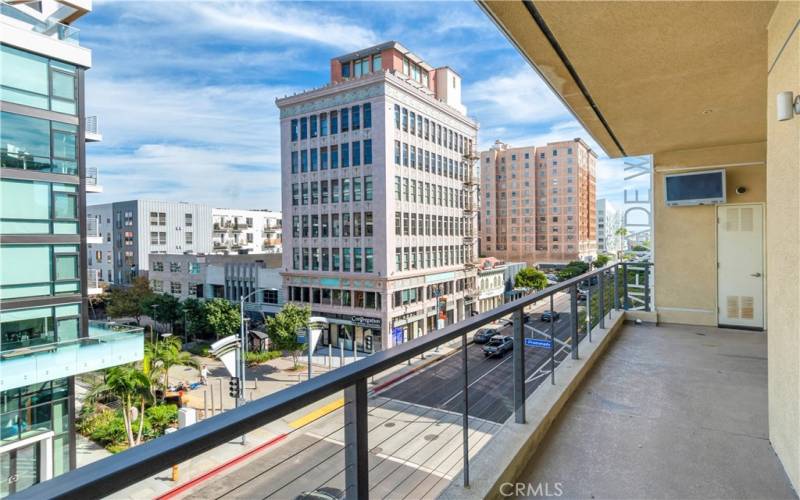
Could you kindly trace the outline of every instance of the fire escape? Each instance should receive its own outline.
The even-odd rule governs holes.
[[[465,254],[465,270],[469,271],[477,268],[477,256],[475,252],[477,235],[475,233],[477,227],[478,207],[477,191],[479,184],[479,180],[475,174],[475,166],[479,159],[470,146],[463,156],[464,164],[464,175],[463,179],[464,195],[464,205],[463,214],[464,224],[463,243]],[[465,292],[465,304],[476,304],[479,294],[476,275],[467,277],[467,286]]]

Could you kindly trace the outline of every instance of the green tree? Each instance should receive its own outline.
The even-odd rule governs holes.
[[[190,332],[194,338],[199,334],[197,333],[203,333],[209,329],[206,323],[203,303],[195,298],[189,298],[182,303],[181,308],[186,320],[186,331],[187,338]]]
[[[216,298],[203,304],[203,314],[205,323],[210,331],[214,334],[217,339],[235,334],[239,331],[240,325],[240,315],[238,309],[225,299],[220,298]]]
[[[631,250],[635,252],[644,252],[649,251],[649,248],[647,246],[640,244],[639,244],[632,247]]]
[[[580,275],[585,273],[589,271],[589,264],[585,262],[581,261],[572,261],[557,273],[559,280],[563,281]]]
[[[152,392],[150,379],[143,371],[138,369],[133,365],[123,365],[109,369],[104,382],[92,388],[88,396],[88,400],[96,400],[101,395],[109,395],[115,397],[121,402],[122,417],[129,446],[132,447],[141,444],[145,418],[145,405],[152,400]],[[134,418],[132,418],[133,408],[138,409],[138,429],[135,436],[133,430]]]
[[[176,337],[171,337],[162,341],[155,343],[150,352],[150,365],[152,372],[157,374],[163,377],[162,384],[165,390],[169,387],[169,369],[174,366],[186,366],[194,368],[199,371],[201,367],[199,362],[188,352],[182,350],[181,340]]]
[[[600,254],[592,264],[593,266],[594,267],[598,269],[603,267],[607,265],[610,260],[610,256],[606,254]]]
[[[171,330],[174,331],[174,324],[182,317],[182,311],[179,299],[167,293],[161,294],[153,294],[145,298],[142,302],[142,314],[150,316],[156,321],[163,323],[167,323],[171,325]]]
[[[150,300],[154,294],[150,288],[148,280],[143,277],[136,277],[130,287],[121,287],[113,288],[110,292],[108,298],[107,314],[112,318],[133,317],[138,325],[140,324],[141,316],[149,313],[143,310],[143,304]]]
[[[306,307],[299,307],[292,304],[286,304],[280,312],[273,317],[267,319],[266,323],[269,337],[274,349],[291,352],[295,369],[297,368],[299,355],[301,354],[305,344],[298,341],[297,335],[300,330],[308,326],[311,313],[310,308]]]
[[[620,253],[624,250],[623,246],[623,242],[625,238],[628,234],[628,230],[624,227],[621,227],[616,230],[614,234],[619,237],[619,245],[618,249]]]
[[[544,273],[533,268],[522,268],[516,275],[514,281],[514,286],[520,288],[528,288],[536,290],[544,289],[548,285],[546,277]]]

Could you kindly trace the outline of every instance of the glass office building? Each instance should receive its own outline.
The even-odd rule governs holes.
[[[56,0],[0,4],[0,497],[7,496],[75,467],[74,414],[75,375],[140,359],[143,345],[140,330],[90,327],[87,317],[86,216],[85,118],[83,96],[83,75],[91,60],[91,52],[77,44],[77,30],[69,24],[91,10],[91,1],[62,3]]]

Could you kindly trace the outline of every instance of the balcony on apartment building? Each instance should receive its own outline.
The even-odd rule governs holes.
[[[103,239],[102,234],[100,228],[100,216],[87,216],[86,221],[86,235],[88,244],[99,244],[103,243]]]
[[[0,390],[4,391],[33,384],[45,382],[56,378],[67,377],[133,362],[142,359],[144,352],[143,328],[121,325],[111,322],[101,322],[89,321],[88,337],[56,341],[53,331],[45,335],[33,338],[27,332],[20,332],[19,339],[15,344],[4,343],[3,350],[0,354]]]
[[[87,167],[86,170],[86,176],[85,180],[86,184],[86,189],[87,193],[103,193],[103,187],[100,183],[99,174],[99,169],[95,167]]]
[[[74,21],[91,10],[91,0],[74,0],[64,1],[56,0],[56,8],[48,12],[42,12],[42,2],[31,0],[3,0],[0,4],[0,21],[4,25],[4,29],[22,32],[29,32],[74,46],[79,49],[79,38],[80,30],[70,25]]]
[[[766,339],[764,333],[651,323],[652,266],[647,263],[615,264],[529,295],[505,305],[275,393],[38,486],[24,494],[29,498],[60,495],[96,496],[143,491],[156,496],[174,488],[203,497],[292,496],[311,491],[345,492],[349,498],[402,496],[456,498],[539,495],[560,490],[566,497],[629,498],[660,496],[682,498],[705,497],[791,498],[794,493],[766,438]],[[485,358],[471,341],[476,331],[504,319],[512,323],[508,333],[518,342],[505,359]],[[232,472],[201,465],[245,430],[251,445],[226,452],[238,466]],[[159,488],[171,463],[193,472],[180,483]],[[556,310],[562,317],[546,324],[538,319],[543,310]],[[500,375],[488,386],[479,381],[492,372]],[[588,297],[580,299],[577,289],[590,283]]]
[[[86,142],[100,142],[104,139],[98,128],[98,116],[87,116],[86,119],[85,134],[85,138]]]
[[[102,294],[105,290],[105,288],[108,284],[104,282],[102,272],[100,269],[89,268],[87,271],[87,295],[92,296],[98,295]]]

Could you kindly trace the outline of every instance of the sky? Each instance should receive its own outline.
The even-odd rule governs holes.
[[[90,204],[141,198],[197,202],[219,207],[281,209],[279,116],[274,99],[326,84],[329,80],[329,61],[333,57],[393,39],[401,43],[434,67],[450,65],[463,77],[462,97],[470,115],[480,123],[479,147],[485,149],[499,139],[514,146],[541,145],[551,141],[583,137],[601,157],[598,168],[598,195],[621,205],[624,173],[622,160],[609,160],[543,81],[474,2],[278,2],[95,0],[93,12],[79,21],[81,44],[93,50],[93,67],[86,73],[86,116],[96,115],[104,141],[87,145],[87,166],[99,168],[104,193],[91,195]]]

